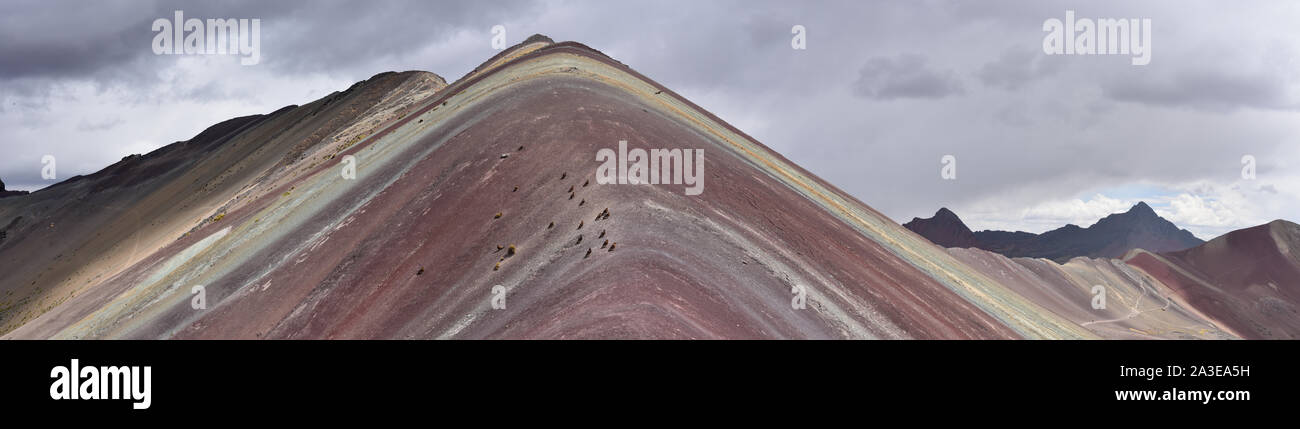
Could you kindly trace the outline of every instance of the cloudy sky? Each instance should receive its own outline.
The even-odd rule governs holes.
[[[1070,222],[1084,226],[1145,199],[1162,215],[1203,238],[1278,218],[1300,219],[1300,1],[1051,2],[887,1],[800,2],[782,1],[413,1],[207,2],[6,0],[0,4],[0,176],[11,189],[36,189],[53,183],[40,178],[42,155],[56,155],[59,179],[93,172],[124,157],[187,139],[220,120],[308,102],[385,70],[427,70],[453,81],[493,54],[491,27],[503,24],[510,45],[534,33],[583,42],[614,57],[689,98],[901,223],[949,206],[975,228],[1044,231]],[[240,66],[240,56],[154,55],[152,22],[179,10],[188,18],[260,18],[261,59],[257,65]],[[1079,18],[1151,19],[1151,64],[1132,66],[1131,55],[1046,55],[1043,49],[1045,19],[1064,19],[1067,8]],[[806,50],[791,49],[792,26],[806,28]],[[956,180],[941,178],[943,156],[956,157]],[[1255,157],[1255,179],[1242,179],[1244,155]]]

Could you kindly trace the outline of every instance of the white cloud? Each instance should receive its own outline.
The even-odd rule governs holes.
[[[1062,199],[1045,201],[1019,210],[1009,209],[993,200],[972,205],[957,212],[972,230],[982,230],[987,229],[1016,231],[1020,230],[1036,233],[1040,233],[1069,224],[1087,227],[1110,214],[1126,211],[1139,201],[1135,199],[1123,199],[1113,198],[1100,194],[1096,194],[1087,199]]]
[[[1244,180],[1228,183],[1198,181],[1170,186],[1143,186],[1140,193],[1135,194],[1125,189],[1105,190],[1090,197],[1048,200],[1032,204],[1020,210],[1009,207],[1007,201],[995,197],[954,209],[972,230],[991,229],[1040,233],[1069,224],[1087,227],[1109,214],[1124,212],[1140,201],[1148,202],[1157,214],[1202,239],[1208,240],[1231,231],[1263,224],[1276,219],[1295,220],[1295,214],[1300,212],[1300,178],[1292,176],[1275,176],[1270,179]],[[1130,194],[1123,197],[1108,197],[1107,193],[1119,193]]]
[[[1233,230],[1259,225],[1279,218],[1295,221],[1295,214],[1300,212],[1300,190],[1296,185],[1300,182],[1293,178],[1286,178],[1274,183],[1255,180],[1235,182],[1227,185],[1201,182],[1181,186],[1181,192],[1163,200],[1167,207],[1156,210],[1159,215],[1205,239],[1209,239]]]

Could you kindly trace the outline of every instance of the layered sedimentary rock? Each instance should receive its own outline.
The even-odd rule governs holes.
[[[385,73],[310,104],[220,123],[194,138],[26,196],[0,201],[0,224],[12,223],[11,239],[0,243],[0,327],[8,338],[725,338],[1216,338],[1229,336],[1201,314],[1169,298],[1158,276],[1097,259],[1055,268],[1046,260],[1011,259],[985,252],[948,250],[931,243],[798,166],[670,90],[588,46],[536,36],[495,56],[449,86],[429,72]],[[619,149],[622,141],[631,150],[701,151],[703,193],[690,195],[687,183],[627,184],[599,180],[597,153]],[[1089,311],[1089,283],[1115,283],[1106,310]]]
[[[1175,291],[1178,300],[1195,307],[1239,336],[1260,339],[1300,339],[1300,254],[1300,225],[1285,220],[1276,220],[1267,224],[1235,231],[1216,238],[1203,245],[1182,251],[1162,253],[1135,251],[1126,257],[1126,262],[1148,273]]]
[[[120,257],[58,275],[44,274],[37,304],[11,309],[11,338],[133,338],[957,338],[1088,337],[1090,333],[1014,294],[669,90],[585,46],[535,37],[501,54],[395,120],[334,146],[310,143],[368,119],[345,118],[331,130],[288,139],[277,137],[298,121],[268,122],[331,107],[330,99],[233,124],[209,155],[187,157],[212,172],[196,181],[192,170],[157,179],[159,192],[181,201],[115,201],[124,213],[83,228],[116,234],[107,242],[138,256]],[[605,185],[594,183],[594,154],[621,141],[633,148],[703,149],[706,192],[687,197],[683,185]],[[262,154],[240,153],[240,165],[261,159],[264,164],[239,168],[214,161],[240,143],[266,149]],[[341,177],[342,157],[355,160],[355,180]],[[194,286],[202,285],[207,309],[194,310]],[[173,220],[164,231],[124,223],[157,224],[160,218]],[[29,273],[5,284],[20,284],[42,273]],[[183,209],[184,215],[157,216],[159,211]],[[218,181],[213,179],[237,171],[246,176]],[[805,296],[806,306],[792,305],[793,295]],[[494,309],[494,290],[506,299]],[[32,217],[44,224],[47,212]]]
[[[1120,339],[1226,339],[1238,337],[1214,319],[1201,314],[1199,310],[1179,300],[1175,291],[1158,279],[1117,259],[1077,257],[1064,264],[1041,258],[1010,258],[986,250],[953,248],[948,251],[962,261],[1045,308],[1074,322],[1103,338]]]
[[[30,194],[0,200],[0,224],[5,224],[6,239],[0,243],[0,332],[11,331],[59,307],[45,319],[61,325],[137,286],[124,274],[158,268],[161,261],[209,225],[220,224],[224,214],[275,191],[280,184],[328,161],[336,153],[408,110],[413,103],[445,86],[442,79],[428,72],[384,73],[305,106],[289,106],[272,113],[232,119],[213,126],[187,141],[171,144],[148,154],[130,156],[92,175],[75,177]]]

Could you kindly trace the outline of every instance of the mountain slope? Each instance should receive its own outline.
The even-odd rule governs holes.
[[[500,54],[428,100],[315,165],[300,161],[276,180],[257,182],[257,189],[170,244],[11,332],[13,338],[1006,338],[1094,338],[1094,334],[1019,295],[799,167],[671,91],[585,45],[535,37]],[[621,139],[633,148],[704,149],[705,193],[687,197],[684,185],[600,185],[594,179],[596,151],[616,148]],[[342,178],[339,158],[355,156],[356,180]],[[194,285],[204,285],[207,309],[192,308]],[[806,309],[793,308],[792,297],[806,293]],[[263,159],[311,159],[267,153]]]
[[[1051,311],[1068,319],[1104,338],[1123,339],[1222,339],[1237,338],[1236,334],[1224,328],[1214,319],[1207,317],[1197,308],[1179,300],[1175,291],[1157,279],[1117,259],[1077,257],[1063,264],[1040,258],[1010,258],[993,252],[971,248],[949,248],[949,252],[962,261]],[[1104,295],[1104,302],[1098,300],[1098,295]]]
[[[29,327],[64,324],[80,319],[110,298],[130,289],[131,284],[120,279],[124,273],[156,266],[167,250],[194,237],[196,230],[220,220],[223,213],[275,190],[275,183],[325,159],[383,121],[405,109],[412,101],[446,85],[440,77],[426,72],[384,73],[304,106],[289,106],[269,114],[237,118],[214,125],[187,141],[174,143],[145,155],[132,155],[94,174],[72,178],[30,194],[0,200],[0,223],[8,223],[6,240],[0,243],[0,332],[8,332],[47,314],[43,321]]]
[[[1199,246],[1181,251],[1161,253],[1138,251],[1126,257],[1126,263],[1139,268],[1169,285],[1186,301],[1243,337],[1267,339],[1300,339],[1300,254],[1300,225],[1277,219],[1267,224],[1231,232]]]

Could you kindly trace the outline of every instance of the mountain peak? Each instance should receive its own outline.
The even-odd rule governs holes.
[[[1087,228],[1072,223],[1041,234],[1015,234],[1003,231],[982,231],[974,234],[973,246],[1012,257],[1025,257],[1046,258],[1062,263],[1078,256],[1113,258],[1121,257],[1130,250],[1137,248],[1158,252],[1181,250],[1204,243],[1188,231],[1180,229],[1171,222],[1159,216],[1149,204],[1139,201],[1126,212],[1110,214]],[[940,209],[932,219],[916,220],[904,226],[945,247],[957,247],[946,244],[952,242],[954,227],[941,228],[935,224],[960,224],[947,219],[947,215],[956,216],[946,209]],[[947,234],[938,234],[938,242],[934,236],[937,232]]]
[[[974,234],[961,220],[955,213],[946,208],[940,208],[933,217],[926,219],[916,218],[902,226],[920,235],[933,243],[943,247],[958,247],[962,248],[977,247],[977,242]]]
[[[1143,224],[1143,228],[1155,225],[1163,226],[1164,223],[1169,223],[1169,227],[1178,230],[1172,224],[1157,214],[1154,209],[1144,202],[1139,202],[1123,213],[1115,213],[1107,216],[1099,220],[1088,229],[1112,229],[1116,228],[1125,229],[1130,229],[1137,228]]]
[[[1154,211],[1148,204],[1143,201],[1141,201],[1129,209],[1127,213],[1134,214],[1139,214],[1149,216],[1158,216]]]

